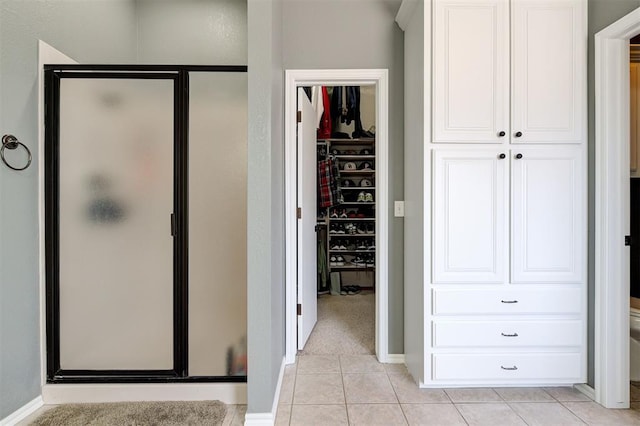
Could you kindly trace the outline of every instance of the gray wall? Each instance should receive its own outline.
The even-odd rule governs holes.
[[[157,63],[227,65],[247,64],[247,1],[229,0],[135,0],[138,27],[137,36],[137,59],[139,63]]]
[[[38,220],[38,197],[37,164],[40,153],[37,149],[38,134],[37,75],[37,41],[41,39],[79,61],[88,62],[126,62],[135,59],[135,28],[132,2],[124,1],[99,0],[88,2],[56,0],[46,1],[1,0],[0,6],[0,132],[14,134],[30,148],[34,157],[33,165],[25,172],[15,172],[0,164],[0,349],[0,420],[40,394],[40,372]]]
[[[370,68],[389,68],[390,87],[389,148],[389,197],[390,203],[388,213],[390,218],[389,235],[389,353],[404,353],[403,272],[404,265],[403,248],[403,219],[393,217],[393,200],[404,200],[404,64],[403,33],[394,20],[400,5],[401,0],[284,0],[283,47],[283,64],[285,69]]]
[[[588,150],[589,154],[588,167],[588,183],[589,249],[588,262],[589,266],[588,297],[589,302],[588,311],[588,384],[594,386],[594,332],[595,328],[594,313],[595,286],[594,279],[595,273],[594,269],[595,249],[595,166],[595,104],[594,100],[595,80],[594,35],[630,12],[640,6],[640,0],[588,0],[588,117],[589,129]]]
[[[271,411],[280,368],[285,355],[284,318],[284,202],[283,194],[284,182],[283,102],[282,31],[282,3],[278,0],[248,0],[248,80],[249,88],[248,111],[249,122],[248,137],[248,355],[248,413],[266,413]]]
[[[405,301],[404,307],[405,319],[404,327],[405,339],[404,343],[405,363],[413,376],[423,381],[424,371],[424,320],[425,309],[424,302],[425,281],[424,272],[424,175],[425,171],[424,156],[425,144],[424,123],[425,105],[424,88],[425,84],[424,65],[425,54],[424,49],[424,2],[416,1],[416,6],[404,36],[406,65],[405,72],[405,172],[405,221],[406,237],[404,241],[405,269],[404,283]]]

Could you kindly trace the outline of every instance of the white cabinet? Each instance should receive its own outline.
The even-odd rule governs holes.
[[[433,19],[433,142],[486,143],[582,143],[584,136],[586,69],[584,63],[586,53],[584,8],[582,0],[434,0]]]
[[[434,126],[434,142],[501,142],[500,132],[508,133],[509,95],[509,4],[507,0],[497,0],[471,1],[434,1],[434,44],[433,48],[434,62]]]
[[[434,199],[433,238],[433,283],[501,283],[505,281],[508,221],[507,196],[508,192],[508,160],[503,152],[475,150],[471,151],[434,151],[433,170]]]
[[[507,282],[504,265],[511,263],[511,283],[581,283],[583,279],[584,255],[583,231],[585,225],[583,183],[584,179],[582,150],[578,148],[563,148],[554,147],[546,149],[528,148],[505,150],[435,150],[433,154],[433,239],[432,244],[433,284],[493,283],[500,284]],[[506,228],[510,222],[511,232]]]
[[[583,283],[584,257],[584,248],[585,208],[583,183],[586,179],[583,169],[584,160],[581,149],[553,147],[549,149],[516,149],[512,150],[511,191],[512,230],[511,283]]]
[[[407,191],[406,202],[424,209],[408,209],[424,221],[405,221],[405,239],[425,240],[413,257],[406,260],[405,305],[405,356],[410,373],[425,387],[563,385],[586,382],[587,368],[587,218],[586,92],[587,0],[431,0],[416,2],[407,0],[405,9],[416,8],[405,17],[406,100],[415,119],[405,121],[405,150],[424,155],[424,165],[405,179],[424,183],[423,192]]]

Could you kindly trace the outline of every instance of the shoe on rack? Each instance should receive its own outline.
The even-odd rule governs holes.
[[[358,167],[359,170],[372,170],[373,168],[372,164],[370,162],[366,161],[364,162],[362,162]]]
[[[365,262],[367,267],[374,267],[375,265],[375,259],[374,255],[369,255],[366,260]]]
[[[345,260],[343,256],[342,255],[338,255],[337,257],[336,255],[336,266],[344,266],[345,262]]]
[[[337,266],[337,260],[336,256],[331,256],[330,259],[330,266]]]
[[[335,234],[338,233],[337,225],[335,224],[331,224],[330,227],[329,233],[331,234]]]
[[[332,209],[330,214],[330,218],[338,218],[339,216],[337,210],[338,209]]]
[[[347,248],[344,242],[345,241],[340,241],[339,244],[339,248],[337,249],[342,250],[347,250]]]
[[[357,233],[360,234],[365,234],[366,232],[365,225],[362,224],[357,227]]]
[[[353,171],[357,170],[357,167],[355,163],[353,162],[346,162],[343,167],[343,170],[348,171]]]
[[[365,202],[366,200],[366,196],[364,192],[360,192],[358,195],[357,200],[357,202]]]
[[[364,264],[365,262],[361,255],[357,255],[352,261],[353,264],[357,265]]]
[[[353,181],[349,179],[345,179],[344,181],[343,179],[342,186],[345,187],[354,187],[356,186],[354,182]]]
[[[347,217],[350,218],[356,218],[357,216],[356,217],[356,212],[355,210],[351,210],[350,212],[349,210]]]
[[[367,225],[367,234],[374,234],[375,232],[375,224],[371,224]]]
[[[367,192],[365,195],[365,202],[372,202],[374,201],[373,194],[371,192]]]
[[[360,151],[361,156],[362,155],[371,155],[371,150],[369,148],[365,148]]]
[[[340,250],[340,242],[337,240],[336,239],[330,247],[331,250]]]
[[[373,185],[371,180],[367,178],[364,178],[360,180],[359,185],[361,187],[372,187]]]
[[[339,234],[345,234],[345,229],[343,225],[342,224],[338,224],[336,227],[336,232]]]
[[[367,249],[370,250],[375,250],[376,248],[375,244],[375,240],[373,239],[371,239],[368,245]]]
[[[341,210],[341,211],[339,215],[340,218],[346,218],[348,217],[347,213],[345,209]]]
[[[368,248],[368,246],[366,240],[362,239],[364,240],[360,240],[357,244],[357,249],[360,250],[367,250]]]

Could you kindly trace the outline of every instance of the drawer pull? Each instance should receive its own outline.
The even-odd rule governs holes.
[[[517,366],[514,365],[513,367],[507,367],[501,366],[501,369],[506,370],[507,370],[511,371],[518,370]]]
[[[509,334],[502,333],[500,334],[504,337],[518,337],[518,334],[517,333]]]
[[[516,300],[501,300],[501,303],[506,304],[514,304],[519,302]]]

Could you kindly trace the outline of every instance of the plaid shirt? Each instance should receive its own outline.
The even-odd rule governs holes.
[[[339,170],[336,162],[329,158],[318,163],[318,176],[319,198],[319,204],[321,208],[327,208],[342,203],[343,199],[338,183],[339,179]]]

